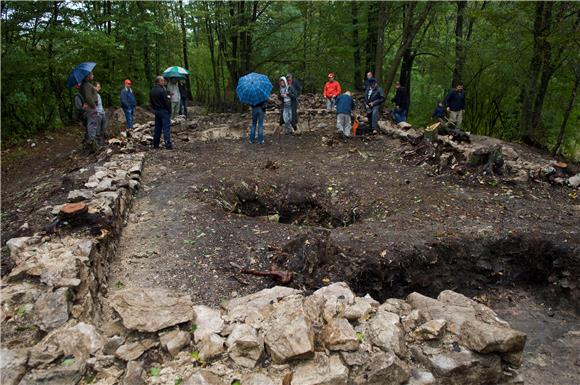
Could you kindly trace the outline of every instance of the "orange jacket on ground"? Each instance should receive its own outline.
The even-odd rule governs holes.
[[[336,97],[341,94],[341,88],[339,82],[335,81],[331,82],[326,82],[325,86],[324,87],[323,95],[325,98]]]

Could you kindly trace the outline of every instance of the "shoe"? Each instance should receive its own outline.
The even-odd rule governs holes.
[[[258,142],[259,145],[263,145],[265,143],[263,142]]]

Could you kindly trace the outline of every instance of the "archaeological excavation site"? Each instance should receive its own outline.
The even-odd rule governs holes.
[[[472,134],[470,144],[380,118],[380,134],[347,139],[335,135],[336,115],[325,110],[320,96],[304,95],[301,101],[298,132],[284,136],[277,107],[266,112],[264,145],[247,143],[248,113],[208,113],[191,106],[188,116],[172,120],[173,150],[151,149],[152,114],[140,109],[132,132],[109,139],[105,150],[81,163],[63,158],[58,168],[39,163],[46,172],[28,176],[18,164],[3,172],[3,236],[1,296],[2,385],[391,385],[571,385],[580,383],[580,212],[578,202],[579,166],[561,162],[527,146]],[[115,111],[110,120],[121,121],[122,112]]]

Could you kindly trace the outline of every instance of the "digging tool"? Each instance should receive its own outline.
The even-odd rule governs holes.
[[[240,273],[253,275],[258,276],[272,277],[277,283],[283,284],[287,284],[291,282],[293,278],[293,272],[289,271],[282,271],[278,270],[274,267],[269,271],[260,271],[249,269],[242,269]]]

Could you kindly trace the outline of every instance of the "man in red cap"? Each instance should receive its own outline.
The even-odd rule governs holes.
[[[124,112],[126,119],[127,129],[130,130],[133,128],[133,118],[136,106],[136,100],[131,88],[132,84],[131,80],[127,79],[124,82],[124,87],[121,91],[120,96],[121,106]]]
[[[331,110],[335,109],[336,101],[336,97],[341,94],[341,88],[338,82],[334,80],[334,74],[329,72],[328,76],[328,80],[325,85],[323,95],[326,99],[326,104],[327,110]]]

